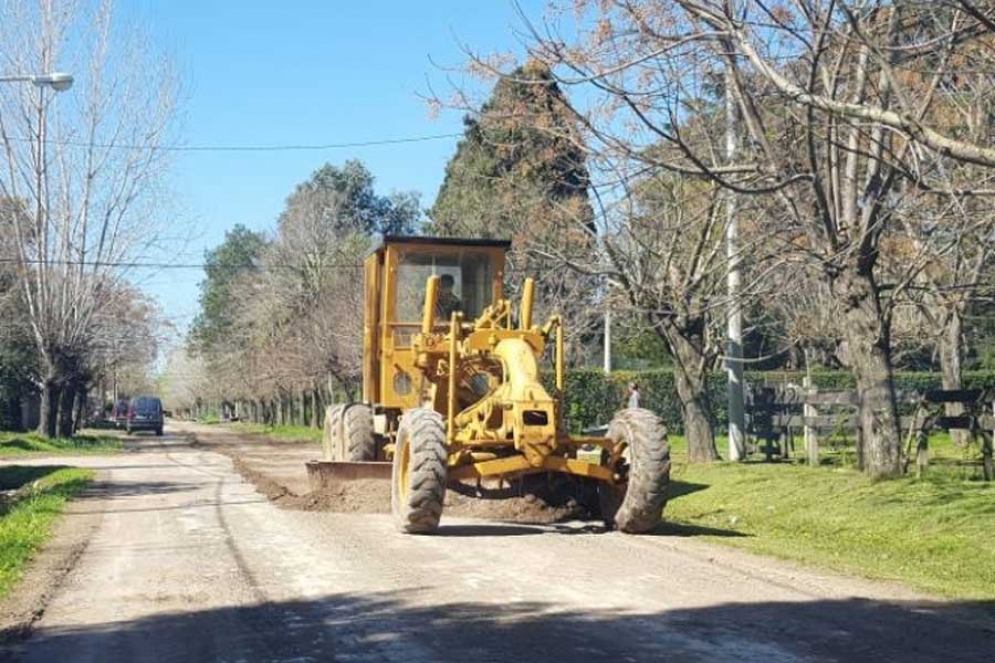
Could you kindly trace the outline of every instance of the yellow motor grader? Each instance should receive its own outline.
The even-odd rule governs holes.
[[[670,461],[666,430],[655,414],[643,409],[623,409],[614,416],[604,437],[576,437],[568,434],[564,414],[564,333],[562,320],[556,315],[539,325],[533,322],[534,281],[525,279],[518,308],[503,296],[505,255],[510,245],[507,241],[388,236],[366,258],[363,393],[363,402],[332,406],[325,412],[324,459],[307,464],[313,488],[353,479],[390,477],[393,516],[400,531],[425,534],[438,528],[447,487],[452,482],[498,478],[510,481],[535,473],[564,473],[597,482],[601,511],[607,525],[629,533],[647,532],[659,523],[666,498]],[[550,394],[540,380],[540,360],[550,355],[555,369],[555,389]]]

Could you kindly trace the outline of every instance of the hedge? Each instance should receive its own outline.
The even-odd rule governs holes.
[[[679,433],[683,430],[679,402],[676,392],[672,370],[664,369],[641,371],[617,371],[608,376],[598,369],[575,369],[567,372],[565,385],[566,397],[565,409],[570,428],[575,431],[607,423],[616,411],[623,406],[626,384],[635,381],[640,387],[641,405],[657,412],[672,432]],[[725,427],[728,421],[725,388],[726,377],[724,371],[709,375],[708,388],[715,422],[718,427]],[[895,387],[902,391],[920,391],[941,388],[942,382],[940,373],[900,372],[895,374]],[[746,372],[745,379],[748,385],[788,383],[802,384],[805,373],[801,371],[769,371],[765,372]],[[851,373],[837,371],[812,372],[813,383],[816,387],[828,390],[854,389],[855,382]],[[981,388],[995,391],[995,371],[971,371],[964,374],[964,388]]]

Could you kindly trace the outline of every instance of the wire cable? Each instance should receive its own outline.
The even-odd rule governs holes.
[[[105,143],[52,139],[44,141],[48,145],[54,145],[81,148],[155,150],[175,152],[279,152],[306,151],[321,151],[424,142],[462,137],[460,133],[442,134],[336,143],[300,144],[255,145],[159,145],[155,146],[120,143]],[[34,143],[35,139],[20,137],[6,137],[11,142]]]
[[[301,269],[301,265],[282,263],[261,264],[249,263],[233,264],[229,265],[200,263],[166,263],[144,262],[106,261],[50,260],[32,259],[22,261],[18,259],[0,258],[0,264],[11,264],[94,267],[168,269],[224,269],[239,270],[243,269],[263,271],[273,269]],[[362,269],[362,263],[331,263],[322,266],[318,269]]]

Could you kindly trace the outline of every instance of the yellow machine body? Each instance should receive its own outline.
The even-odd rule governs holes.
[[[564,375],[563,329],[560,318],[554,316],[540,326],[532,323],[534,284],[526,279],[519,308],[503,296],[505,257],[509,242],[415,237],[386,237],[365,262],[365,299],[363,400],[373,406],[375,434],[383,441],[381,457],[390,458],[400,417],[412,408],[431,408],[445,417],[450,479],[516,475],[545,471],[564,472],[607,481],[618,480],[611,468],[619,450],[606,438],[571,438],[564,428],[562,410]],[[551,345],[556,385],[551,394],[542,384],[539,364]],[[576,451],[598,447],[583,460]]]

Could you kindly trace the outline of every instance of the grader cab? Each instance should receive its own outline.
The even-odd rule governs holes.
[[[568,433],[564,415],[564,332],[562,320],[556,315],[539,325],[533,321],[534,281],[526,278],[518,307],[503,296],[506,241],[389,236],[369,254],[365,266],[363,402],[333,406],[325,413],[324,460],[308,463],[313,486],[358,478],[390,477],[393,515],[400,530],[412,533],[431,533],[439,524],[447,486],[454,482],[499,478],[512,481],[529,474],[557,472],[597,482],[602,514],[607,524],[627,532],[645,532],[660,522],[669,476],[669,448],[664,427],[653,413],[640,409],[623,409],[611,420],[606,437],[574,437]],[[549,357],[554,368],[552,392],[541,381],[540,361]]]

